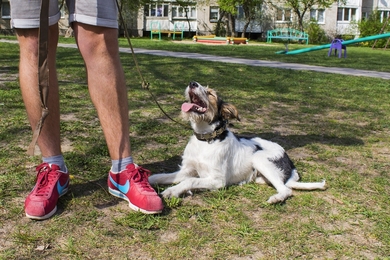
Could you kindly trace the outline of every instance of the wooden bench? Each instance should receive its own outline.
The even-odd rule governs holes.
[[[195,35],[197,36],[193,36],[193,40],[194,42],[205,43],[222,44],[229,44],[229,38],[223,37],[218,37],[215,35],[199,36]]]
[[[248,44],[248,40],[247,38],[239,37],[230,37],[230,43],[233,44]]]
[[[174,23],[174,27],[173,30],[163,30],[162,31],[160,22],[156,21],[152,21],[150,24],[150,31],[151,39],[153,39],[153,35],[158,35],[158,39],[161,40],[161,34],[168,34],[168,36],[169,38],[172,34],[172,39],[175,40],[175,38],[176,34],[180,35],[181,39],[183,39],[183,30],[184,26],[183,23]]]
[[[307,33],[295,29],[287,28],[278,28],[273,30],[269,30],[267,33],[267,42],[271,44],[272,40],[273,39],[292,40],[298,41],[302,40],[307,42],[305,43],[308,44],[309,37]]]
[[[206,36],[194,36],[193,39],[194,42],[206,43],[223,44],[248,44],[248,40],[247,38],[231,37],[218,37],[215,35],[210,35]]]

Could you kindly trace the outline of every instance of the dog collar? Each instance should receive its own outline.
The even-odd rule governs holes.
[[[221,127],[210,133],[204,134],[199,134],[195,132],[194,133],[194,134],[198,140],[202,141],[206,141],[209,142],[214,139],[218,137],[225,131],[226,131],[227,127],[227,126],[226,122],[223,122],[223,125]]]

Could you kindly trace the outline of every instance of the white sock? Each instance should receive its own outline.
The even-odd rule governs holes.
[[[111,171],[114,173],[118,173],[126,169],[126,166],[133,163],[133,158],[130,156],[128,157],[117,160],[112,160],[112,164]]]
[[[43,157],[42,156],[42,161],[45,163],[51,164],[55,164],[55,165],[59,166],[61,172],[67,173],[68,172],[67,168],[65,164],[63,155],[55,155],[57,156]]]

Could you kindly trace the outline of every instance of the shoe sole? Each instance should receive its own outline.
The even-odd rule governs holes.
[[[36,216],[30,215],[27,213],[25,213],[26,217],[34,220],[45,220],[51,217],[56,213],[57,209],[57,204],[54,209],[50,212],[47,214],[43,216]],[[67,193],[69,189],[67,188],[63,190],[62,194],[59,195],[59,198],[66,194]]]
[[[162,210],[154,211],[148,211],[138,207],[131,203],[129,199],[122,193],[109,187],[109,193],[114,196],[125,200],[129,203],[129,207],[133,210],[139,212],[141,212],[145,214],[158,214],[162,212]]]

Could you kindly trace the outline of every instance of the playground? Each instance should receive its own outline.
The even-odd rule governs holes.
[[[374,41],[380,39],[386,38],[390,38],[390,33],[383,33],[385,34],[381,34],[365,37],[359,38],[351,40],[341,41],[336,41],[328,44],[316,46],[314,47],[305,48],[294,50],[288,51],[290,50],[284,51],[280,51],[276,53],[281,54],[292,55],[297,54],[314,51],[325,49],[330,49],[329,52],[333,49],[339,49],[339,52],[340,56],[338,57],[341,57],[341,52],[343,48],[341,47],[344,47],[348,45],[355,44],[368,41]],[[332,46],[335,42],[339,46]],[[344,53],[346,54],[346,50]]]
[[[389,80],[351,74],[347,75],[309,70],[251,66],[249,60],[260,60],[276,64],[297,64],[308,69],[313,65],[344,70],[360,69],[390,73],[388,50],[375,50],[348,45],[348,59],[326,59],[327,49],[293,55],[275,55],[280,45],[230,45],[182,44],[169,41],[152,41],[148,38],[133,41],[141,69],[161,105],[173,118],[179,118],[184,89],[190,80],[196,80],[217,90],[224,99],[238,108],[242,121],[230,121],[232,131],[244,135],[257,135],[277,142],[285,148],[305,181],[325,179],[329,185],[327,191],[315,192],[300,191],[282,205],[269,205],[264,201],[275,192],[273,188],[252,183],[214,191],[197,191],[191,196],[164,200],[165,208],[162,214],[150,216],[131,211],[126,203],[107,194],[107,177],[110,161],[100,126],[86,87],[84,64],[72,39],[62,39],[58,51],[58,70],[61,98],[63,151],[71,174],[71,191],[60,199],[57,215],[46,221],[33,221],[26,219],[23,213],[23,201],[35,180],[34,167],[41,157],[26,156],[25,149],[31,137],[18,84],[18,45],[0,41],[0,107],[2,114],[0,121],[0,219],[0,259],[243,259],[386,259],[390,254],[390,239],[388,191],[389,187],[390,135]],[[154,173],[174,171],[181,160],[180,156],[192,132],[166,118],[151,99],[147,91],[141,88],[131,55],[122,51],[121,56],[127,81],[131,123],[130,130],[134,157],[137,162]],[[121,47],[125,49],[125,39],[120,39]],[[291,45],[292,50],[303,45]],[[167,187],[156,187],[160,192]]]

